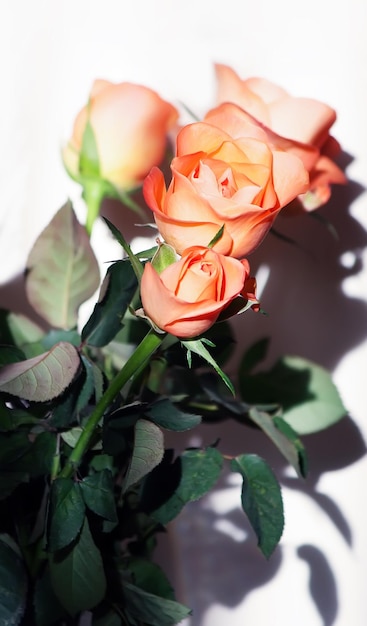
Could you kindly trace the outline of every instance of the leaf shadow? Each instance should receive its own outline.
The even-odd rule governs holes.
[[[297,551],[298,556],[308,564],[309,568],[309,588],[312,598],[323,621],[323,626],[332,626],[335,622],[338,611],[338,598],[336,581],[331,568],[325,556],[319,549],[312,545],[305,544],[300,546]]]
[[[214,604],[220,604],[229,607],[236,607],[254,590],[268,583],[276,574],[282,562],[282,550],[278,547],[267,562],[256,545],[256,539],[243,512],[238,507],[224,514],[218,514],[206,505],[206,497],[199,501],[189,503],[174,522],[171,531],[171,549],[176,556],[178,568],[174,573],[176,589],[180,600],[192,608],[193,614],[189,626],[199,626],[207,610]],[[171,556],[162,547],[157,559],[164,563]],[[180,541],[181,536],[185,538],[184,542]]]
[[[293,241],[293,246],[270,233],[261,245],[249,258],[251,274],[256,275],[267,267],[261,298],[261,308],[267,312],[266,316],[251,312],[245,313],[245,320],[239,315],[233,321],[238,343],[237,353],[228,366],[235,373],[241,352],[258,338],[271,336],[271,345],[264,365],[268,366],[280,356],[295,354],[314,361],[330,370],[335,368],[344,355],[361,343],[367,336],[367,304],[363,299],[345,294],[344,285],[359,274],[363,268],[363,253],[367,246],[367,232],[352,214],[350,208],[353,203],[365,190],[359,182],[350,180],[347,185],[335,188],[331,200],[316,212],[290,217],[279,215],[275,223],[276,231]],[[328,224],[337,232],[336,237],[331,233]],[[350,155],[342,155],[345,159],[351,161]],[[245,325],[246,333],[242,332]]]
[[[207,503],[210,495],[199,501],[188,504],[173,523],[168,535],[171,544],[161,546],[158,557],[165,570],[167,562],[180,600],[193,608],[193,616],[190,626],[200,626],[205,613],[214,603],[235,608],[254,590],[270,582],[284,565],[282,543],[267,562],[256,546],[256,539],[247,519],[240,508],[238,492],[238,507],[228,509],[225,505],[230,488],[224,474],[214,490],[216,497],[223,501],[223,512],[214,511]],[[203,425],[196,429],[194,435],[186,434],[186,444],[190,444],[190,437],[195,437],[195,445],[208,445],[218,439],[221,452],[236,455],[248,450],[262,456],[271,466],[282,485],[306,495],[322,509],[349,547],[353,546],[353,536],[350,522],[336,502],[318,490],[318,483],[323,473],[340,470],[355,463],[365,455],[366,446],[359,430],[350,417],[346,417],[327,430],[303,438],[309,458],[310,473],[306,480],[290,477],[286,473],[289,468],[286,462],[270,441],[260,431],[229,420]],[[311,571],[310,594],[326,626],[332,626],[338,611],[337,586],[334,574],[324,554],[315,545],[304,549],[300,545],[298,555],[308,563]],[[325,597],[321,597],[322,591],[315,590],[316,582],[321,588],[325,584]],[[169,444],[177,448],[170,440],[175,434],[167,433]]]

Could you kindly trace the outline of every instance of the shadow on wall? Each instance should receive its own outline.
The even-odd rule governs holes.
[[[238,343],[237,357],[249,345],[259,338],[267,336],[272,338],[266,365],[285,354],[298,355],[316,362],[330,370],[334,369],[342,357],[367,338],[367,305],[365,301],[345,295],[342,288],[343,281],[357,276],[362,268],[362,254],[367,245],[367,231],[351,216],[349,207],[364,188],[350,180],[347,186],[336,187],[329,203],[316,212],[294,217],[279,217],[275,223],[276,231],[293,242],[289,243],[271,232],[259,248],[249,259],[252,273],[255,277],[258,269],[263,263],[271,271],[261,298],[261,305],[267,316],[250,313],[237,317],[234,322]]]
[[[157,552],[157,559],[169,576],[177,591],[179,600],[194,609],[189,626],[201,626],[208,610],[215,604],[234,609],[244,602],[251,592],[269,583],[285,565],[285,555],[281,542],[268,562],[256,547],[256,538],[240,506],[240,488],[237,483],[232,484],[229,471],[224,471],[213,496],[222,505],[218,508],[212,503],[213,492],[203,499],[186,506],[175,521],[167,537],[163,537]],[[259,431],[228,420],[221,423],[203,424],[194,434],[200,437],[204,447],[219,439],[219,450],[234,456],[249,450],[267,460],[284,488],[295,490],[314,502],[337,531],[348,546],[353,547],[353,534],[348,520],[334,500],[319,490],[318,483],[323,473],[342,469],[358,461],[366,452],[365,444],[354,422],[346,417],[327,431],[303,437],[309,459],[310,473],[306,480],[288,476],[286,462],[270,441]],[[337,582],[326,554],[318,546],[300,544],[295,554],[307,564],[309,569],[309,593],[324,626],[333,626],[338,613],[338,593]],[[190,435],[167,433],[166,446],[177,448],[190,445]],[[269,616],[266,607],[259,617],[259,624],[265,624]],[[183,446],[181,440],[187,437]]]

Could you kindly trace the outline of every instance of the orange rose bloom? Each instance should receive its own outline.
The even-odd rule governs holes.
[[[141,297],[144,313],[157,327],[175,336],[186,339],[195,337],[201,334],[214,324],[222,310],[235,298],[241,294],[245,296],[244,290],[245,284],[249,276],[249,266],[246,260],[240,261],[236,259],[218,254],[214,250],[198,246],[193,246],[184,251],[180,260],[170,265],[158,274],[150,262],[145,265],[141,283]],[[254,294],[250,294],[251,299],[255,298]],[[249,281],[249,285],[253,286],[253,282]]]
[[[340,147],[337,141],[329,134],[329,130],[337,118],[335,111],[327,105],[319,101],[307,98],[292,97],[282,88],[267,80],[260,78],[251,78],[243,80],[228,66],[218,64],[215,66],[217,81],[218,103],[231,102],[238,105],[262,123],[279,135],[311,146],[317,149],[317,157],[309,170],[310,176],[309,192],[299,198],[305,210],[314,210],[329,200],[331,192],[329,184],[346,184],[346,177],[333,160],[340,152]]]
[[[237,106],[225,103],[209,113],[203,121],[186,126],[179,132],[177,139],[177,157],[173,159],[171,166],[173,177],[167,191],[162,173],[154,167],[144,182],[144,196],[148,206],[152,209],[157,226],[165,241],[173,246],[179,254],[190,245],[208,246],[219,230],[224,225],[223,235],[213,247],[218,253],[243,258],[258,246],[270,228],[279,211],[299,194],[308,189],[309,177],[302,161],[315,158],[313,150],[296,143],[281,138],[268,130]]]
[[[157,93],[144,86],[128,83],[114,84],[106,80],[96,80],[92,87],[89,104],[80,111],[75,120],[72,136],[64,151],[64,160],[67,168],[73,176],[77,177],[79,170],[79,157],[82,146],[82,140],[88,117],[94,133],[99,158],[100,176],[118,188],[127,190],[140,184],[153,165],[159,165],[165,153],[168,132],[175,124],[179,114],[172,105],[161,99]]]

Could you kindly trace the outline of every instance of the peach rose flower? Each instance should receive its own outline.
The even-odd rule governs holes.
[[[167,191],[162,172],[154,167],[145,180],[143,189],[146,202],[153,212],[157,226],[163,238],[181,254],[184,249],[192,245],[208,246],[224,224],[223,236],[215,243],[214,248],[219,253],[241,258],[252,252],[260,243],[270,228],[282,207],[308,189],[309,177],[303,162],[314,159],[314,150],[278,137],[234,104],[224,104],[209,113],[203,121],[186,126],[179,132],[177,139],[177,157],[170,163],[173,177]]]
[[[72,136],[64,151],[64,162],[71,175],[77,177],[79,173],[79,160],[83,137],[88,117],[95,136],[99,161],[100,177],[109,182],[119,189],[127,190],[140,184],[153,165],[159,165],[164,157],[168,131],[175,126],[178,115],[176,108],[164,100],[155,92],[147,87],[126,82],[117,84],[104,80],[96,80],[93,84],[88,105],[81,110],[75,120]]]
[[[293,97],[280,87],[264,78],[250,78],[243,80],[229,67],[218,63],[215,67],[217,82],[217,103],[230,102],[238,105],[277,134],[301,143],[308,144],[317,149],[317,158],[309,171],[310,175],[310,182],[308,191],[299,198],[305,210],[309,211],[317,208],[329,200],[331,192],[330,184],[345,184],[347,180],[343,172],[333,161],[341,151],[337,141],[330,135],[329,131],[336,119],[336,112],[326,104],[310,98]]]
[[[195,337],[201,334],[214,324],[221,312],[240,294],[245,297],[245,287],[247,283],[252,291],[255,283],[249,279],[249,265],[246,260],[240,261],[231,257],[220,255],[211,249],[199,246],[193,246],[184,251],[180,260],[168,266],[159,275],[150,262],[145,265],[141,283],[141,298],[145,316],[149,318],[158,328],[175,336],[186,339]],[[256,298],[254,293],[250,293],[251,300]]]

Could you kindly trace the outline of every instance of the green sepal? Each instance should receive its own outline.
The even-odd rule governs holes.
[[[163,270],[177,261],[177,253],[173,247],[166,243],[159,244],[159,246],[152,259],[151,263],[153,267],[158,274],[161,274]]]
[[[122,235],[118,229],[106,218],[103,219],[115,238],[120,244],[123,248],[129,258],[137,279],[140,285],[141,278],[143,273],[144,267],[142,263],[137,256],[133,253],[131,248]]]
[[[216,243],[222,238],[224,231],[225,225],[224,223],[221,227],[209,243],[207,247],[209,248],[213,248]]]
[[[191,358],[191,352],[195,353],[205,360],[206,362],[210,364],[221,378],[226,385],[234,396],[235,394],[234,386],[229,378],[223,371],[206,348],[204,343],[208,343],[209,345],[213,346],[212,342],[210,342],[204,338],[200,339],[196,339],[181,341],[181,344],[186,348],[187,352],[187,359],[190,368]]]

